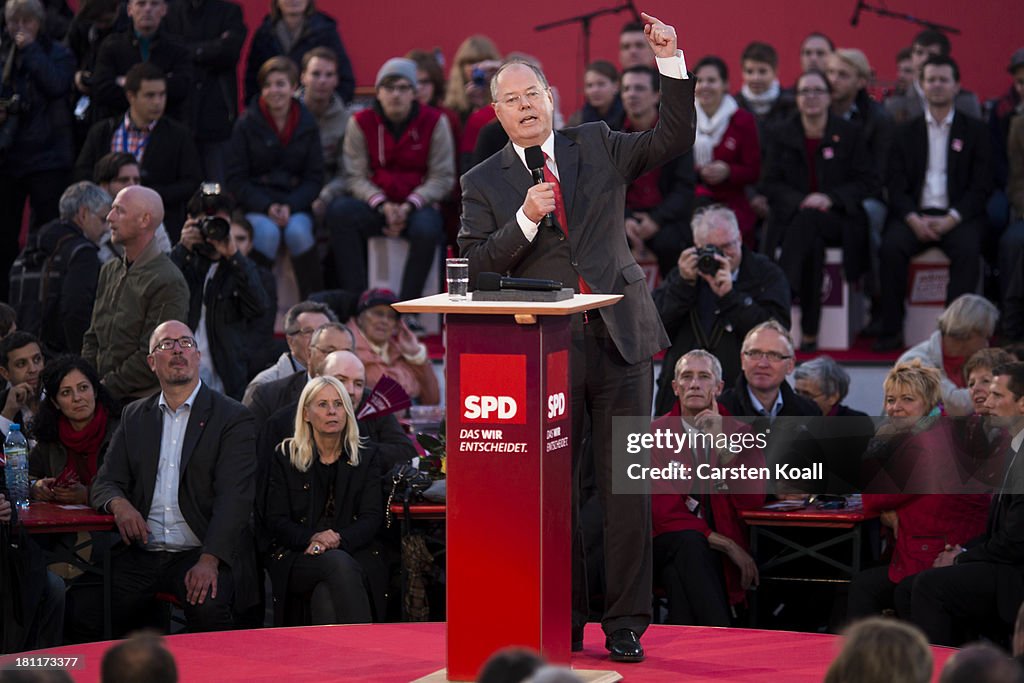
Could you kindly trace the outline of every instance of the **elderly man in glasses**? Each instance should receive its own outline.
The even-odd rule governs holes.
[[[91,503],[96,509],[112,513],[126,551],[113,553],[112,568],[114,575],[112,602],[115,635],[121,635],[151,621],[154,596],[158,593],[173,593],[182,605],[190,631],[226,630],[235,627],[235,611],[252,605],[258,597],[248,522],[254,499],[255,451],[254,421],[247,408],[205,386],[199,379],[200,353],[192,331],[183,323],[172,320],[158,325],[150,337],[147,364],[159,383],[159,394],[128,404],[92,487]]]

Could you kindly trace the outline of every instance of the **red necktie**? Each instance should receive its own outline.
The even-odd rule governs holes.
[[[558,179],[552,171],[547,162],[553,163],[549,156],[545,153],[544,177],[545,181],[553,184],[555,196],[556,206],[555,217],[562,231],[568,240],[567,216],[565,209],[564,200]],[[579,292],[582,294],[590,294],[592,291],[585,282],[582,277],[578,276]]]

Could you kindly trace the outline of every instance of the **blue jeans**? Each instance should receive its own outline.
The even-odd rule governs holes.
[[[293,255],[301,255],[313,248],[315,244],[312,216],[307,213],[292,213],[287,224],[283,229],[284,240],[289,252]],[[273,262],[280,244],[282,229],[265,214],[255,213],[247,213],[246,217],[253,226],[253,244],[254,248]]]

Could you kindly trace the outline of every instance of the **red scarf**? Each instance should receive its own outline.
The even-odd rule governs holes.
[[[963,356],[952,356],[948,355],[943,352],[942,357],[943,363],[943,367],[948,379],[954,383],[958,388],[965,388],[966,384],[963,375],[963,366],[965,365],[967,358]]]
[[[300,108],[298,103],[293,98],[283,129],[279,130],[263,98],[261,96],[258,100],[259,107],[262,114],[271,127],[277,134],[282,146],[286,147],[289,143],[298,125],[300,117]]]
[[[58,434],[60,443],[64,445],[67,452],[67,462],[61,477],[76,479],[86,486],[90,485],[96,475],[98,467],[98,454],[107,431],[108,415],[106,408],[98,403],[93,418],[81,431],[75,431],[66,417],[62,414],[58,419]]]

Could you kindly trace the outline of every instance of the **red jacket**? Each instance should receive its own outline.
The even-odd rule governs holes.
[[[366,143],[369,160],[370,180],[381,189],[391,202],[404,202],[415,189],[421,185],[429,170],[429,160],[432,134],[443,112],[428,106],[421,106],[417,115],[408,125],[398,139],[388,132],[386,125],[375,108],[364,109],[355,115],[356,121],[362,130]]]
[[[761,508],[765,500],[763,484],[759,482],[751,482],[751,488],[742,492],[713,494],[709,496],[714,524],[713,530],[703,517],[696,516],[686,505],[688,495],[680,490],[683,482],[676,482],[672,493],[652,493],[652,527],[654,536],[673,531],[693,530],[702,533],[706,537],[713,531],[729,538],[749,552],[749,535],[746,523],[738,515],[741,510]],[[721,556],[727,591],[730,604],[742,604],[745,600],[745,592],[741,587],[739,569],[722,553]],[[693,467],[693,453],[688,451],[678,454],[670,452],[652,451],[651,464],[656,467],[663,467],[671,460],[675,460],[688,467]],[[678,400],[669,413],[653,422],[651,429],[669,429],[677,432],[682,429],[680,422],[680,408]],[[737,456],[734,465],[745,464],[749,467],[761,467],[765,465],[763,453],[756,451],[745,451]],[[730,415],[720,403],[717,410],[724,416]]]
[[[695,195],[710,197],[716,202],[728,206],[736,215],[741,232],[745,239],[750,235],[757,218],[747,199],[746,188],[759,180],[761,169],[761,152],[756,121],[752,113],[740,108],[732,116],[720,142],[713,150],[713,159],[723,161],[729,165],[730,175],[724,182],[714,186],[698,183]]]

